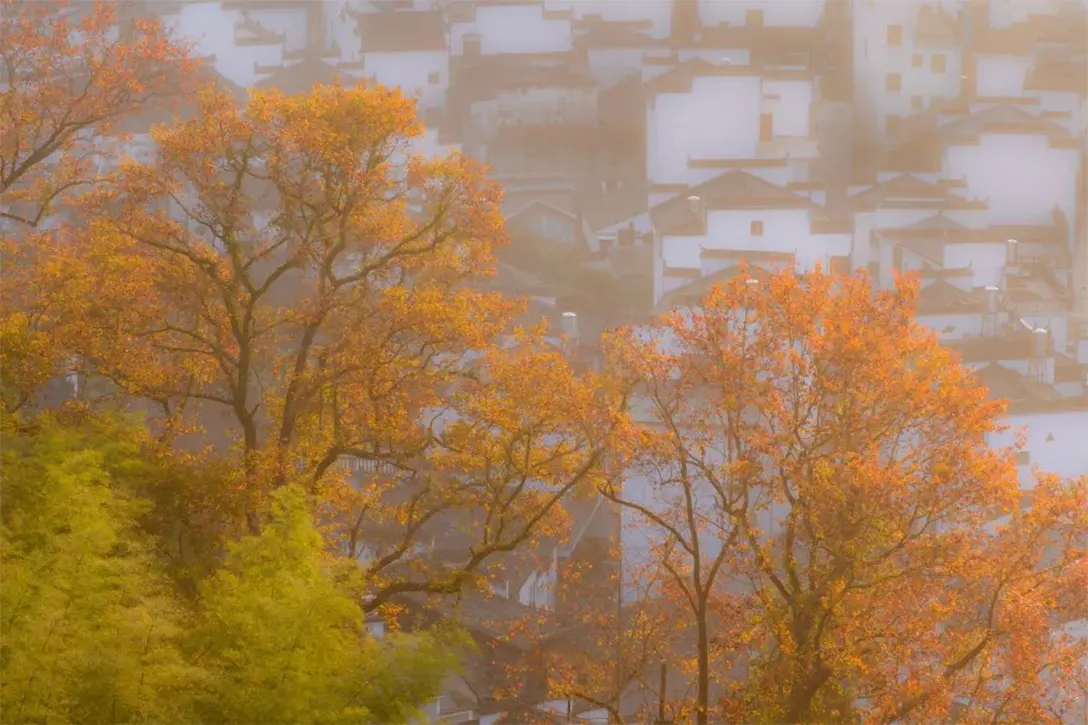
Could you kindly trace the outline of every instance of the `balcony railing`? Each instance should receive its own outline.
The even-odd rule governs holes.
[[[337,462],[337,466],[353,474],[370,474],[393,475],[400,469],[388,462],[365,459],[354,456],[342,456]]]

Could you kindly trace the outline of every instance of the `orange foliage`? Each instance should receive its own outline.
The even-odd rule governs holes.
[[[111,129],[115,122],[178,97],[187,88],[194,68],[186,47],[171,40],[156,22],[134,19],[117,32],[118,13],[114,3],[99,0],[76,17],[67,2],[27,2],[0,0],[0,161],[0,227],[4,232],[0,254],[4,268],[0,289],[4,311],[0,323],[3,402],[8,413],[20,409],[54,374],[70,365],[70,351],[65,344],[65,317],[58,309],[57,290],[38,269],[48,263],[47,250],[57,242],[56,231],[45,231],[57,210],[73,213],[79,193],[105,181],[98,162],[116,149]]]
[[[76,16],[69,2],[22,2],[18,0],[0,0],[0,61],[6,87],[0,93],[0,219],[36,227],[67,193],[97,181],[96,155],[103,152],[102,142],[117,120],[169,99],[183,90],[193,68],[186,46],[172,41],[157,22],[138,18],[122,23],[118,33],[118,12],[115,2],[99,0]]]
[[[493,554],[514,548],[546,529],[561,497],[577,486],[592,488],[614,427],[621,423],[622,400],[591,373],[579,375],[543,343],[542,329],[507,335],[522,303],[471,288],[471,280],[491,273],[492,250],[506,241],[498,188],[485,180],[478,165],[459,155],[431,160],[408,153],[407,144],[422,131],[411,100],[379,86],[325,87],[299,97],[255,91],[243,107],[215,88],[201,92],[195,118],[152,131],[159,148],[155,163],[122,165],[116,183],[87,197],[88,225],[50,250],[45,279],[64,290],[74,346],[96,372],[114,381],[125,394],[157,403],[169,432],[195,423],[224,426],[234,442],[251,530],[259,528],[259,511],[269,489],[291,481],[303,482],[318,498],[328,533],[352,555],[363,558],[369,608],[385,606],[397,593],[458,591]],[[453,565],[427,553],[460,527],[468,528]],[[371,463],[373,470],[351,482],[337,464],[349,457]]]
[[[612,493],[658,537],[654,558],[673,578],[672,596],[700,632],[720,623],[725,650],[702,674],[707,706],[726,722],[839,722],[856,716],[866,723],[926,723],[946,721],[955,697],[970,697],[966,720],[1000,713],[993,722],[1057,722],[1052,707],[1076,688],[1073,662],[1085,649],[1052,637],[1060,599],[1070,597],[1073,571],[1083,572],[1088,503],[1085,484],[1040,479],[1030,511],[1022,511],[1013,454],[986,445],[1001,409],[929,332],[912,321],[916,287],[904,281],[895,292],[874,293],[864,277],[834,277],[817,271],[809,274],[776,273],[749,285],[744,274],[710,292],[699,310],[665,316],[652,343],[618,336],[612,348],[616,367],[641,387],[635,403],[646,410],[634,462],[652,482],[653,503],[628,491]],[[707,581],[708,566],[726,570],[716,583]],[[695,700],[696,719],[706,722],[702,704]],[[1066,614],[1079,605],[1066,601]]]

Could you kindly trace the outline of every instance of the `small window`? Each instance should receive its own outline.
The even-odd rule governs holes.
[[[432,85],[436,85],[440,83],[441,79],[441,73],[436,71],[429,73],[428,78],[428,83]]]
[[[901,91],[902,85],[902,78],[900,74],[896,73],[891,73],[886,76],[886,91],[891,92],[897,92]]]
[[[755,220],[750,223],[750,232],[751,236],[763,236],[764,228],[763,221],[759,220]]]
[[[902,27],[897,25],[890,25],[887,29],[887,41],[890,47],[899,47],[902,43]]]
[[[922,96],[912,96],[911,106],[913,110],[922,110],[924,107],[924,100]]]
[[[478,57],[481,55],[482,43],[482,36],[477,33],[466,33],[463,37],[463,55],[467,57]]]
[[[746,14],[746,22],[749,27],[761,27],[764,21],[763,10],[748,10]]]
[[[946,57],[942,54],[934,54],[931,59],[931,68],[934,73],[942,73],[946,72]]]
[[[924,62],[924,58],[922,54],[913,54],[912,59],[912,63],[913,67],[922,67]]]
[[[770,142],[773,138],[773,114],[761,114],[760,119],[760,142]]]

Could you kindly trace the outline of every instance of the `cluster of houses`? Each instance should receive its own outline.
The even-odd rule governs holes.
[[[595,331],[691,303],[715,282],[737,274],[741,265],[865,270],[883,288],[900,272],[917,271],[922,281],[919,314],[998,397],[1010,400],[1007,441],[1021,428],[1028,436],[1020,461],[1026,490],[1036,467],[1068,477],[1088,472],[1088,3],[1082,0],[155,0],[131,4],[134,12],[156,15],[190,40],[226,86],[304,92],[315,83],[373,81],[416,95],[427,132],[416,150],[433,154],[455,149],[484,159],[506,190],[505,210],[512,230],[537,244],[552,246],[643,295],[618,307],[550,287],[531,269],[504,262],[499,284],[530,296],[591,354]],[[541,561],[518,567],[468,622],[488,653],[520,647],[492,624],[533,607],[556,617],[556,643],[565,637],[557,588],[571,562],[615,549],[620,516],[601,501],[572,505],[572,535]],[[449,722],[593,721],[601,711],[568,702],[509,703],[492,697],[487,666],[469,667],[431,713]]]

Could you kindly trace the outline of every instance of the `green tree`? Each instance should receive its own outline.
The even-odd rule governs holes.
[[[146,504],[125,493],[123,482],[143,467],[136,436],[119,426],[64,425],[51,418],[18,427],[6,426],[3,457],[4,471],[0,492],[3,498],[2,532],[3,586],[0,590],[0,699],[4,722],[174,722],[191,720],[188,705],[202,680],[201,672],[187,664],[180,647],[186,616],[152,551],[151,542],[137,524]]]
[[[269,523],[259,535],[244,538],[232,546],[223,566],[203,587],[201,622],[198,632],[200,662],[214,672],[215,687],[208,692],[203,711],[206,720],[224,723],[282,722],[303,723],[406,722],[439,693],[443,678],[456,665],[456,639],[441,635],[413,636],[392,634],[378,640],[368,632],[358,592],[358,571],[353,563],[327,551],[311,517],[303,491],[290,485],[275,494]]]

